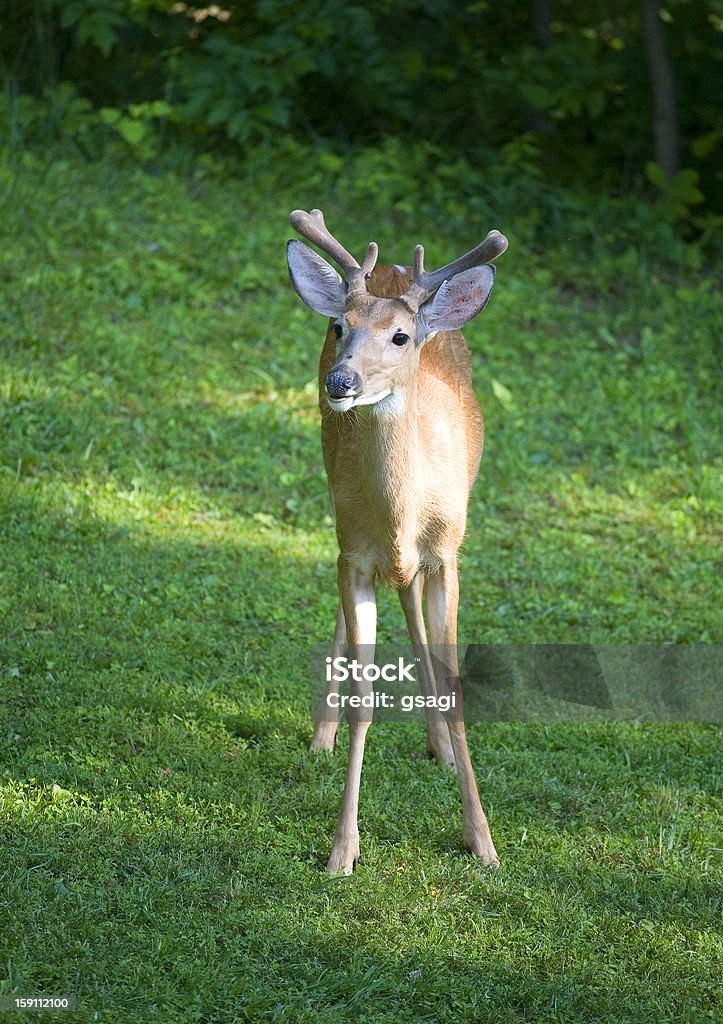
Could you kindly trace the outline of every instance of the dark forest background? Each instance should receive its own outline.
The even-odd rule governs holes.
[[[231,1],[202,7],[166,0],[7,0],[0,15],[0,72],[6,96],[1,125],[11,143],[68,141],[92,159],[117,142],[146,162],[177,146],[234,153],[246,160],[296,159],[310,145],[331,180],[342,173],[349,153],[366,152],[370,191],[391,205],[403,200],[410,177],[424,195],[457,193],[461,200],[490,193],[502,207],[536,206],[529,225],[535,231],[559,211],[562,194],[584,200],[605,194],[604,219],[618,213],[628,231],[657,235],[668,224],[680,235],[712,243],[721,230],[721,70],[723,54],[723,1],[715,0],[628,1],[513,0],[504,4],[475,0],[383,0],[369,5],[323,0],[312,4],[286,0]]]

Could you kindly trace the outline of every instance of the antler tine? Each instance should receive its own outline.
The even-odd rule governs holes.
[[[457,259],[433,272],[424,271],[424,248],[420,244],[415,248],[413,279],[412,283],[403,297],[405,302],[416,309],[427,296],[438,289],[446,280],[463,271],[488,263],[503,253],[509,244],[507,238],[494,228],[477,247]]]
[[[361,267],[357,261],[341,244],[326,227],[322,210],[314,209],[310,213],[300,210],[293,211],[289,218],[291,225],[297,232],[316,245],[336,262],[347,275],[350,293],[362,292],[366,291],[366,280],[375,266],[378,250],[376,243],[369,243],[367,254]]]
[[[358,276],[362,286],[362,290],[366,290],[366,281],[375,267],[378,255],[378,247],[376,242],[370,242],[368,248],[366,256],[362,265]]]

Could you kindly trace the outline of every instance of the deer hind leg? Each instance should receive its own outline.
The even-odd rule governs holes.
[[[327,683],[326,690],[317,710],[314,733],[310,746],[312,750],[327,751],[333,752],[338,728],[338,719],[339,713],[336,701],[329,702],[330,693],[336,693],[338,684],[332,679]],[[344,655],[346,650],[346,625],[341,600],[338,605],[334,641],[332,649],[332,658],[336,658]]]
[[[419,571],[410,585],[399,590],[399,599],[404,612],[415,658],[418,659],[421,691],[425,698],[437,695],[435,676],[427,642],[426,632],[422,609],[422,595],[424,584],[424,575]],[[448,727],[440,711],[435,708],[426,707],[427,731],[427,752],[440,763],[455,767],[455,759]]]
[[[480,857],[485,864],[496,867],[499,862],[486,817],[480,801],[468,748],[463,718],[462,697],[457,654],[457,611],[459,594],[456,557],[443,564],[438,573],[430,575],[427,581],[427,614],[437,670],[437,689],[439,694],[455,695],[455,707],[445,714],[455,756],[463,810],[463,834],[465,846],[474,854]]]
[[[343,795],[339,819],[327,868],[329,874],[351,874],[360,854],[358,823],[358,802],[366,734],[372,719],[372,709],[363,707],[357,708],[349,707],[350,747]],[[365,666],[373,663],[376,638],[376,601],[373,578],[339,557],[339,586],[347,634],[349,658]],[[350,693],[362,697],[373,694],[372,683],[359,678],[351,680]]]

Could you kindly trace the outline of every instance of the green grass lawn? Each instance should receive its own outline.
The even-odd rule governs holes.
[[[462,852],[459,798],[454,777],[425,759],[421,725],[380,725],[370,733],[362,790],[362,861],[351,880],[324,875],[342,789],[347,732],[336,757],[310,755],[309,664],[312,646],[331,640],[335,607],[335,539],[321,463],[314,378],[324,323],[302,306],[287,284],[284,254],[289,209],[327,204],[330,222],[353,251],[375,235],[388,262],[408,261],[415,241],[428,241],[431,265],[465,250],[494,225],[511,236],[489,308],[466,332],[487,424],[487,448],[473,498],[461,569],[460,638],[466,642],[712,642],[720,636],[718,368],[723,302],[712,273],[657,264],[634,250],[577,254],[564,240],[543,255],[515,239],[514,220],[447,229],[319,191],[319,176],[277,168],[254,177],[202,163],[176,175],[26,157],[0,163],[0,437],[0,994],[78,993],[77,1021],[268,1022],[695,1022],[720,1020],[720,729],[700,724],[471,724],[469,744],[502,866],[490,874]],[[400,637],[402,616],[389,594],[380,603],[380,639]]]

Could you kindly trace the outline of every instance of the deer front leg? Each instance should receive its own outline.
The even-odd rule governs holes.
[[[420,681],[420,689],[425,697],[437,695],[434,671],[427,644],[425,625],[422,610],[422,594],[424,582],[423,574],[419,572],[409,586],[399,590],[399,597],[405,616],[414,654],[419,659]],[[448,727],[440,711],[432,707],[426,707],[427,731],[427,751],[440,763],[455,767],[455,760]]]
[[[487,865],[497,867],[499,863],[487,820],[480,801],[467,744],[463,718],[462,697],[457,654],[457,612],[459,595],[456,557],[443,564],[439,571],[427,579],[427,614],[433,648],[438,666],[437,694],[455,695],[455,708],[444,714],[449,730],[456,761],[463,811],[463,834],[465,846]]]
[[[372,719],[372,708],[349,706],[348,712],[350,735],[349,755],[340,815],[327,868],[329,874],[351,874],[359,857],[360,849],[358,826],[358,802],[366,734]],[[373,662],[376,637],[376,600],[372,576],[363,573],[340,557],[339,562],[339,587],[347,633],[349,663],[356,661],[363,667]],[[363,679],[360,670],[351,681],[350,692],[352,696],[364,697],[372,693],[372,684]]]
[[[336,701],[329,702],[330,693],[336,692],[337,684],[333,679],[328,682],[324,696],[317,710],[314,733],[310,746],[312,750],[328,751],[333,752],[338,728],[338,707]],[[333,660],[345,654],[346,643],[346,628],[343,609],[340,601],[337,611],[335,634],[332,652]]]

